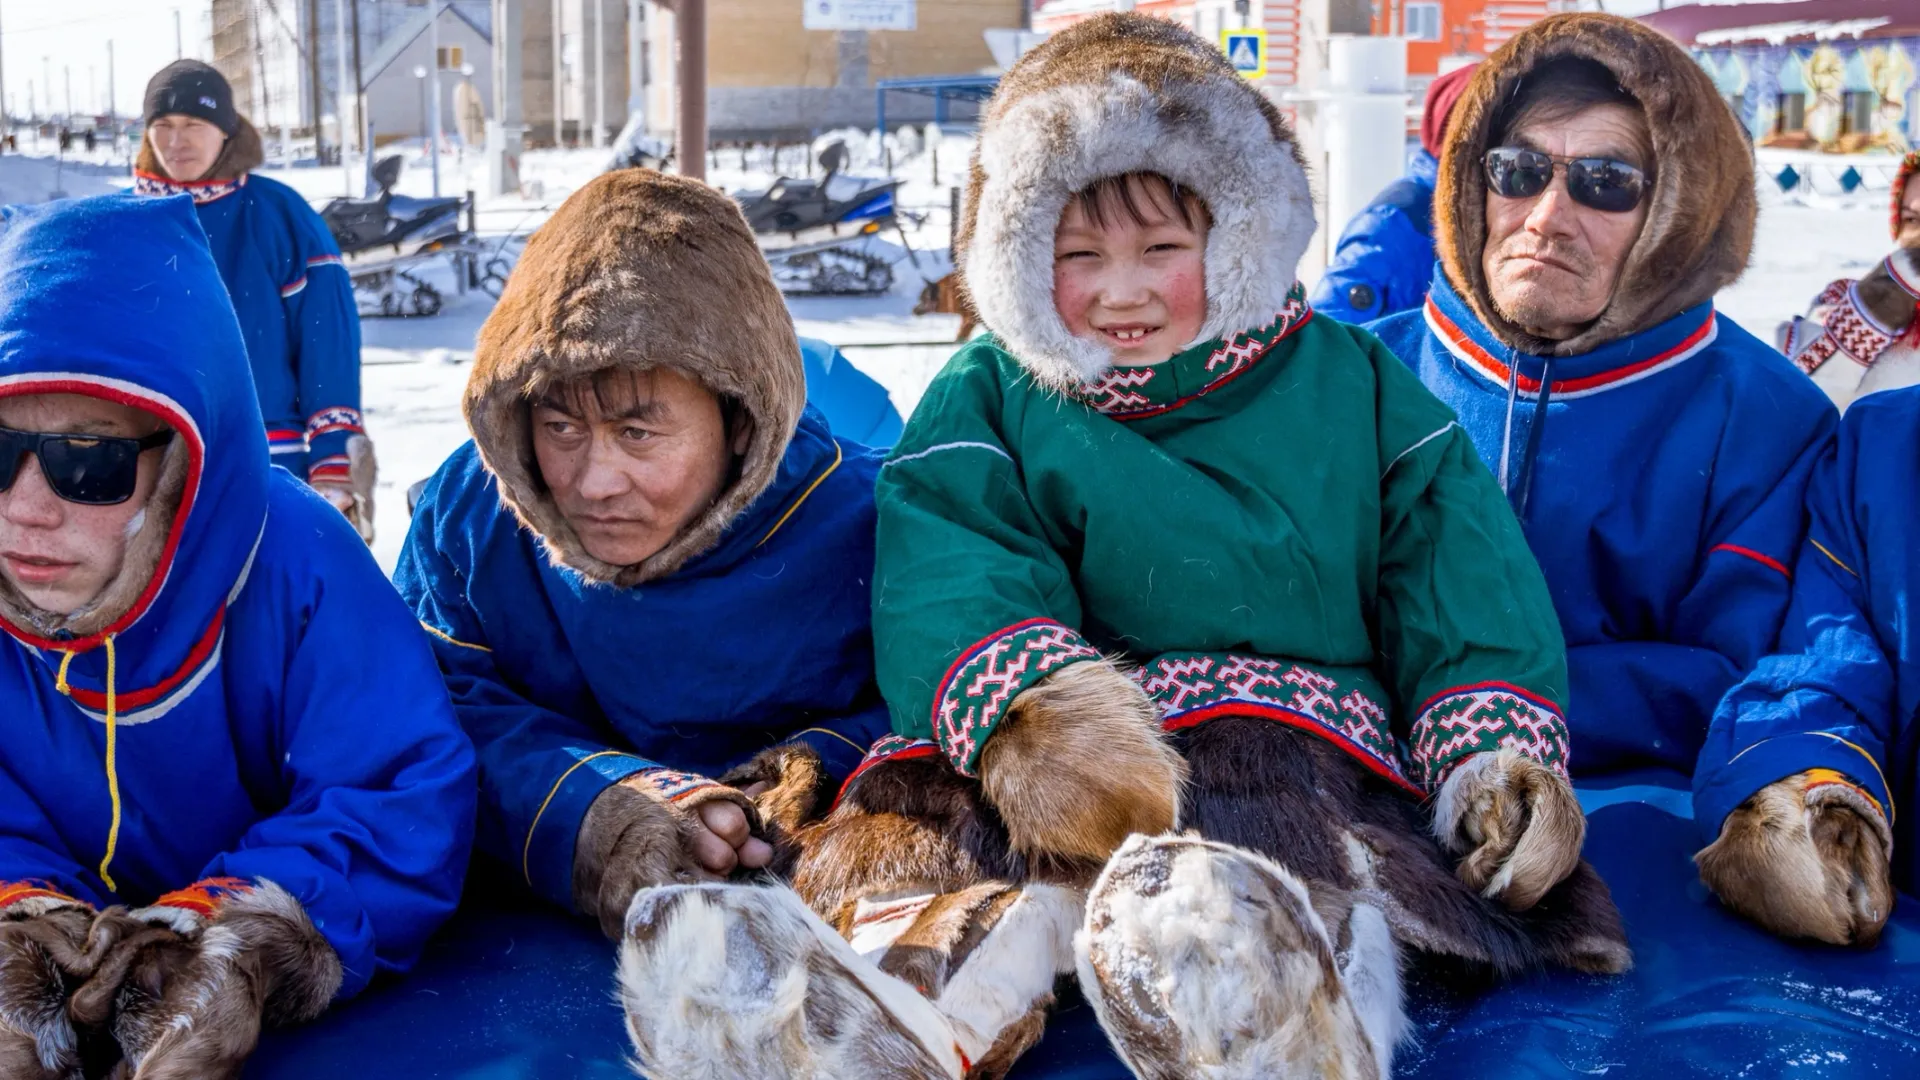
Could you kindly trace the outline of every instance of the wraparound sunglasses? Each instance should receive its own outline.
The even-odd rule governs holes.
[[[1484,159],[1486,177],[1493,192],[1507,198],[1532,198],[1544,191],[1551,183],[1555,169],[1565,168],[1568,193],[1576,203],[1607,213],[1627,213],[1639,205],[1646,193],[1646,176],[1641,169],[1625,162],[1597,157],[1561,158],[1521,147],[1503,146],[1487,150]]]
[[[168,428],[140,438],[30,432],[0,428],[0,493],[10,490],[19,476],[20,463],[28,453],[35,456],[51,490],[65,501],[89,505],[116,505],[132,497],[137,486],[137,466],[140,453],[167,445],[175,434]]]

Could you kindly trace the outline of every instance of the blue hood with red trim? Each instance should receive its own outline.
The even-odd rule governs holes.
[[[1506,484],[1551,591],[1568,649],[1574,769],[1584,777],[1658,764],[1690,774],[1720,696],[1770,648],[1788,602],[1789,574],[1802,537],[1802,495],[1814,461],[1831,438],[1836,415],[1822,393],[1782,356],[1705,303],[1583,354],[1550,358],[1514,350],[1500,341],[1437,270],[1426,305],[1368,326],[1457,414],[1484,462]]]
[[[257,544],[266,510],[268,462],[264,436],[238,323],[189,198],[106,197],[0,208],[0,396],[53,392],[76,393],[125,403],[157,416],[177,433],[164,458],[163,479],[129,550],[122,576],[106,593],[106,608],[89,617],[23,620],[19,611],[0,612],[0,625],[51,663],[73,651],[67,678],[82,702],[105,691],[106,661],[98,646],[111,633],[118,647],[117,685],[125,709],[180,670],[190,653],[211,648],[220,617]]]
[[[0,211],[0,396],[65,391],[121,402],[160,416],[176,432],[122,574],[93,614],[52,625],[17,601],[0,625],[0,904],[18,881],[91,904],[147,904],[167,895],[222,895],[270,880],[295,897],[339,956],[350,995],[380,971],[404,970],[457,901],[471,842],[475,801],[474,761],[422,633],[348,522],[302,482],[268,464],[265,436],[236,317],[189,198],[106,197]]]

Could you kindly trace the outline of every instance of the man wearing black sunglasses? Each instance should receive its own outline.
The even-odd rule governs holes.
[[[304,482],[271,465],[240,328],[190,200],[106,197],[0,209],[0,974],[0,1077],[45,1080],[91,1075],[236,1076],[265,1024],[303,1021],[364,987],[376,972],[407,969],[460,896],[476,808],[475,762],[422,633],[350,525]]]
[[[1750,146],[1708,75],[1677,44],[1635,21],[1578,13],[1542,19],[1482,64],[1456,111],[1441,163],[1436,212],[1441,263],[1425,308],[1373,324],[1374,331],[1451,407],[1506,490],[1551,588],[1568,648],[1574,775],[1583,779],[1652,767],[1690,776],[1719,700],[1772,646],[1789,600],[1790,572],[1802,539],[1802,499],[1813,464],[1833,436],[1834,409],[1784,357],[1714,310],[1713,297],[1745,270],[1755,229],[1756,197]]]

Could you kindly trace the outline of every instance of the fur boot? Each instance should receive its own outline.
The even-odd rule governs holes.
[[[1103,862],[1131,833],[1159,833],[1174,827],[1185,768],[1160,732],[1156,709],[1137,685],[1106,660],[1090,660],[1066,666],[1013,698],[1006,718],[981,751],[980,773],[987,797],[1006,822],[1014,848],[1031,859],[1073,864]]]
[[[1085,926],[1074,942],[1081,985],[1118,1052],[1138,1076],[1152,1080],[1265,1080],[1272,1077],[1382,1080],[1390,1074],[1391,1050],[1405,1028],[1396,946],[1378,907],[1358,904],[1350,911],[1346,949],[1338,953],[1305,885],[1282,867],[1245,849],[1183,836],[1131,839],[1104,869],[1089,898]]]
[[[1082,985],[1118,1049],[1145,1077],[1385,1076],[1405,1022],[1400,1012],[1400,959],[1439,958],[1454,968],[1503,977],[1550,965],[1597,973],[1623,972],[1632,962],[1622,927],[1606,887],[1586,863],[1577,861],[1523,910],[1502,902],[1510,892],[1533,889],[1540,860],[1529,846],[1531,816],[1562,812],[1550,798],[1542,812],[1530,796],[1540,777],[1497,754],[1469,760],[1441,808],[1448,834],[1472,839],[1474,868],[1451,866],[1425,810],[1324,739],[1263,718],[1223,717],[1178,732],[1192,775],[1182,813],[1189,835],[1130,841],[1094,885],[1077,951]]]
[[[1830,770],[1809,770],[1773,783],[1753,795],[1726,819],[1715,842],[1694,857],[1704,882],[1731,908],[1776,934],[1842,945],[1873,946],[1893,908],[1894,894],[1890,878],[1891,833],[1874,799]]]
[[[1057,977],[1071,970],[1071,936],[1081,914],[1079,890],[1028,880],[1027,861],[1013,851],[997,814],[983,801],[978,783],[959,775],[936,753],[908,752],[871,756],[824,819],[795,826],[777,785],[760,798],[796,887],[663,887],[638,893],[628,914],[622,949],[622,997],[640,1059],[649,1076],[814,1076],[1001,1077],[1040,1036]],[[805,786],[806,770],[788,762],[789,792]],[[742,965],[760,974],[743,982]]]

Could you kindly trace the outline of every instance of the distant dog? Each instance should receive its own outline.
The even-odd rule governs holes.
[[[971,337],[978,323],[978,317],[965,295],[957,273],[950,273],[937,280],[927,283],[913,311],[916,316],[930,314],[959,314],[963,320],[955,342],[964,342]]]

